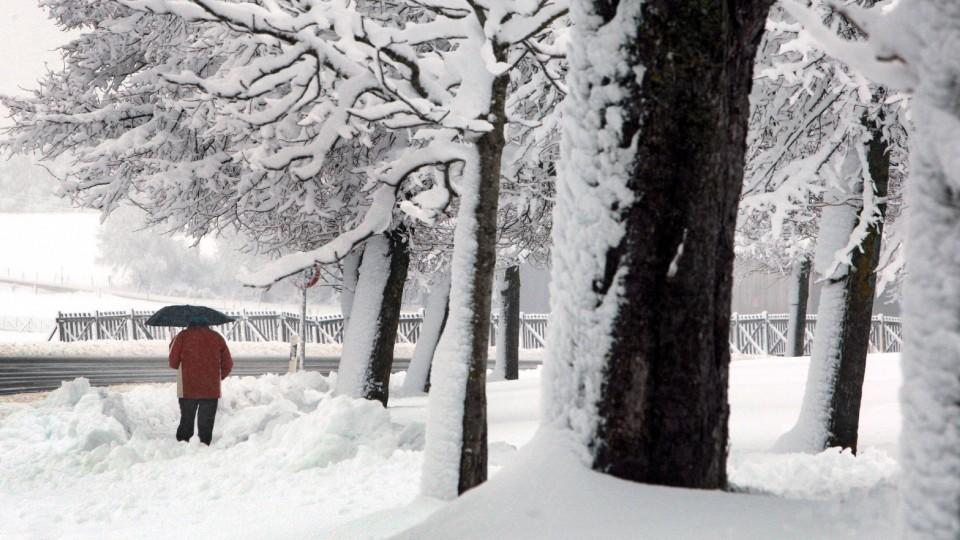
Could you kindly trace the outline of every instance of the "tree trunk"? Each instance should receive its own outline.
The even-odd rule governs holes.
[[[442,499],[450,499],[487,480],[487,431],[485,386],[488,355],[492,284],[495,264],[495,247],[501,159],[504,146],[505,104],[508,78],[501,76],[491,81],[491,105],[487,117],[493,128],[476,139],[477,159],[466,165],[460,180],[460,200],[454,239],[449,318],[432,368],[425,451],[421,490],[424,495]],[[505,52],[494,45],[494,57],[505,62]]]
[[[496,341],[496,361],[492,376],[495,379],[518,380],[519,362],[520,330],[520,274],[518,265],[513,265],[505,268],[497,281],[499,298],[499,308]]]
[[[341,262],[342,275],[340,301],[342,316],[343,320],[341,332],[341,341],[345,339],[347,326],[349,322],[359,277],[359,270],[362,254],[362,249],[358,246],[348,254]]]
[[[775,450],[793,452],[819,452],[829,447],[838,446],[856,451],[862,388],[865,373],[876,279],[875,273],[879,258],[885,205],[881,202],[878,206],[877,222],[867,228],[859,246],[851,253],[851,265],[840,270],[826,280],[821,291],[819,313],[801,411],[795,426],[776,441]],[[832,266],[836,250],[844,248],[863,214],[863,198],[858,207],[851,206],[849,193],[836,194],[836,204],[824,209],[821,219],[821,236],[818,247],[817,265],[821,273]],[[874,131],[866,153],[870,176],[873,180],[874,198],[886,197],[889,172],[889,156],[880,131]],[[859,164],[855,149],[847,157]],[[864,185],[861,180],[857,186],[862,190]]]
[[[906,58],[919,75],[910,112],[915,127],[910,140],[910,177],[907,187],[908,237],[904,243],[909,267],[903,288],[904,344],[900,365],[903,381],[900,393],[902,431],[899,439],[901,472],[899,486],[904,539],[960,539],[960,396],[960,237],[960,171],[956,164],[960,124],[960,102],[956,89],[960,68],[954,43],[960,29],[960,4],[946,0],[921,0],[902,5],[887,17],[905,20],[905,28],[922,37],[922,48]]]
[[[883,226],[886,204],[881,202],[876,222],[870,225],[859,249],[854,251],[852,258],[852,267],[846,278],[847,302],[840,352],[834,390],[830,407],[831,413],[828,426],[828,438],[824,447],[837,446],[857,451],[859,417],[871,326],[873,304],[876,291],[876,271],[880,256]],[[887,145],[880,130],[874,127],[871,140],[867,146],[867,156],[869,173],[874,183],[875,196],[882,201],[887,196],[890,162]]]
[[[450,275],[444,275],[433,284],[427,298],[424,313],[424,318],[411,362],[404,380],[403,389],[405,394],[424,392],[429,390],[429,376],[433,359],[447,320],[449,309],[450,283]]]
[[[806,320],[807,309],[809,294],[809,282],[811,266],[811,260],[806,257],[794,264],[791,276],[791,281],[789,295],[789,315],[787,340],[785,356],[792,357],[804,356]]]
[[[409,255],[405,234],[400,230],[375,236],[365,243],[354,304],[351,311],[352,320],[347,329],[335,393],[379,401],[386,406],[389,393],[389,381],[393,360],[403,289],[407,274]]]
[[[570,430],[586,447],[593,469],[629,480],[695,488],[722,488],[726,485],[729,343],[734,228],[743,174],[753,63],[771,1],[648,0],[644,2],[581,0],[570,7],[574,22],[569,51],[568,96],[564,116],[564,168],[559,180],[554,225],[552,317],[545,377],[545,421]]]

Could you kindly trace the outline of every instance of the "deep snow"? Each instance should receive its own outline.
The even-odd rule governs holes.
[[[731,367],[731,482],[750,495],[684,491],[626,483],[586,471],[546,432],[520,454],[514,450],[532,440],[539,424],[540,370],[521,371],[521,379],[488,384],[492,482],[451,504],[417,497],[423,452],[426,396],[394,398],[386,411],[376,403],[331,396],[335,378],[314,374],[227,378],[211,448],[174,441],[177,411],[173,384],[91,389],[83,380],[70,382],[44,399],[28,403],[0,400],[0,537],[17,539],[74,538],[157,538],[201,536],[209,538],[382,538],[425,520],[407,538],[461,538],[462,527],[475,527],[475,538],[579,538],[588,530],[594,538],[646,538],[799,538],[892,537],[895,533],[896,442],[899,432],[898,355],[872,355],[868,364],[861,429],[861,456],[830,451],[817,455],[767,453],[777,436],[794,423],[802,398],[807,359],[737,359]],[[391,395],[398,396],[404,377],[399,373],[391,379]],[[528,485],[533,477],[552,479],[550,485]]]

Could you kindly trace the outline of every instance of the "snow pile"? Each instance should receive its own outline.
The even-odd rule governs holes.
[[[416,525],[406,538],[887,538],[895,535],[897,465],[892,461],[899,432],[898,355],[870,355],[865,383],[859,457],[833,450],[818,455],[766,453],[778,435],[794,421],[801,404],[808,359],[740,359],[731,365],[731,449],[728,474],[739,494],[678,490],[634,484],[591,472],[572,453],[577,446],[548,430],[539,433],[542,370],[521,370],[519,380],[487,384],[491,481],[451,504],[418,496],[428,398],[421,394],[391,400],[390,407],[331,394],[336,379],[311,372],[226,379],[211,447],[174,441],[178,414],[173,383],[96,389],[80,378],[32,403],[0,400],[0,538],[168,538],[173,530],[176,536],[220,538],[384,538]],[[403,385],[403,372],[391,377],[391,396]]]
[[[855,456],[849,449],[831,448],[819,454],[790,454],[732,453],[728,462],[728,476],[730,484],[738,489],[749,492],[754,491],[797,499],[827,499],[847,496],[860,490],[868,490],[880,487],[892,487],[898,473],[897,462],[884,451],[871,448],[866,449]]]
[[[502,538],[548,539],[573,539],[580,538],[729,539],[890,538],[895,532],[895,497],[892,490],[874,490],[859,500],[805,501],[766,496],[670,488],[628,482],[591,471],[582,465],[576,441],[568,433],[543,428],[511,465],[484,485],[468,492],[418,525],[392,538],[398,539],[455,538],[459,540]],[[382,522],[390,518],[390,514],[381,514],[375,517]],[[417,502],[413,510],[423,510],[424,502]],[[370,523],[370,529],[376,530],[376,523]]]
[[[331,396],[332,378],[308,372],[293,375],[232,378],[226,379],[210,449],[199,444],[196,438],[186,445],[173,439],[179,415],[173,384],[142,385],[125,392],[93,387],[84,378],[65,383],[44,400],[25,405],[6,405],[0,419],[0,508],[10,508],[9,515],[0,509],[0,536],[58,537],[67,532],[80,537],[104,537],[104,522],[110,523],[108,537],[148,537],[163,536],[160,521],[184,519],[175,513],[184,510],[196,529],[213,528],[214,537],[230,537],[221,527],[236,527],[235,537],[249,537],[247,527],[267,527],[266,537],[288,537],[274,531],[284,522],[273,517],[297,512],[296,506],[327,505],[332,523],[375,510],[383,503],[402,504],[413,496],[423,439],[423,423],[394,424],[386,410],[377,402]],[[306,530],[325,522],[323,512],[293,520]],[[140,529],[138,523],[158,523],[158,530]],[[362,494],[370,490],[383,491],[374,501]],[[226,514],[218,517],[210,508],[220,505]],[[324,498],[339,497],[341,502],[331,506]],[[359,500],[353,509],[345,504],[353,496]],[[31,505],[16,504],[22,496],[31,499]],[[82,532],[86,521],[94,527],[88,534]],[[91,493],[107,494],[108,504],[102,496],[89,497]],[[117,493],[134,487],[137,493]]]

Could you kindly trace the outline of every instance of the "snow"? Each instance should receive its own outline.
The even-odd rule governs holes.
[[[78,379],[34,402],[0,397],[0,537],[13,539],[58,538],[168,538],[172,530],[182,537],[237,538],[385,538],[416,525],[404,538],[832,538],[892,538],[896,535],[895,506],[898,467],[894,460],[899,432],[898,355],[871,355],[866,376],[859,457],[833,450],[817,455],[767,453],[776,436],[793,422],[801,401],[807,358],[736,358],[731,366],[731,455],[728,467],[731,482],[750,495],[662,488],[624,482],[585,470],[568,441],[558,441],[549,428],[539,433],[541,370],[522,370],[518,381],[493,382],[487,385],[491,481],[452,503],[418,496],[428,397],[392,398],[390,407],[332,394],[336,379],[309,372],[226,379],[211,448],[174,441],[177,413],[174,383],[95,388]],[[391,386],[402,387],[402,376],[393,376]]]
[[[558,179],[552,234],[551,321],[546,355],[552,360],[545,367],[544,417],[547,425],[572,429],[586,449],[600,422],[596,408],[611,339],[610,331],[622,297],[623,268],[607,269],[608,253],[620,244],[624,235],[623,217],[635,201],[628,182],[633,171],[636,143],[643,129],[636,130],[632,140],[623,140],[623,116],[627,110],[622,102],[630,97],[621,85],[635,77],[635,85],[642,80],[643,69],[635,70],[623,56],[638,31],[643,1],[621,3],[611,21],[596,13],[597,5],[587,1],[573,1],[569,9],[573,27],[568,47],[569,71],[565,80],[569,91],[563,109],[562,159]]]
[[[7,538],[167,538],[174,529],[186,536],[202,535],[213,538],[283,538],[311,536],[320,524],[338,523],[390,504],[400,504],[412,496],[422,443],[422,424],[394,425],[380,403],[330,396],[331,380],[312,372],[293,375],[227,379],[219,406],[212,447],[178,443],[171,436],[178,414],[173,385],[144,385],[125,392],[91,388],[83,378],[66,384],[40,402],[1,410],[0,443],[0,536]],[[378,491],[376,499],[363,496],[369,490]]]
[[[868,495],[862,503],[858,500],[819,502],[763,496],[669,488],[629,482],[591,471],[582,465],[578,442],[569,438],[570,432],[544,428],[507,469],[480,488],[468,492],[454,503],[438,511],[421,524],[393,537],[397,540],[431,538],[484,539],[499,538],[552,539],[604,538],[736,539],[882,538],[891,536],[893,518],[879,509],[890,507],[893,498],[889,490]]]

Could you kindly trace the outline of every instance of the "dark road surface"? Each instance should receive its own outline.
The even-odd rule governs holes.
[[[85,376],[95,386],[101,386],[126,383],[175,383],[175,371],[167,368],[167,357],[145,358],[72,358],[32,357],[28,358],[0,357],[0,395],[52,390],[58,388],[62,382]],[[269,373],[286,373],[288,362],[287,357],[241,357],[234,357],[235,365],[231,376],[251,376]],[[307,357],[305,369],[326,374],[335,370],[339,361],[338,357]],[[411,359],[398,357],[394,360],[393,371],[405,371]],[[540,363],[533,361],[520,361],[521,369],[532,368]]]

